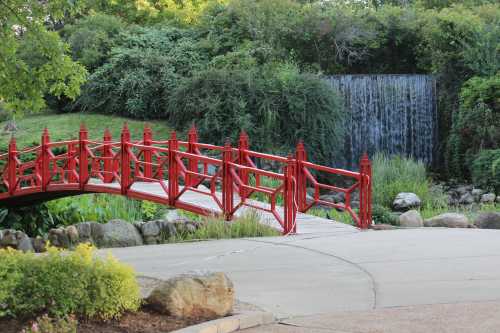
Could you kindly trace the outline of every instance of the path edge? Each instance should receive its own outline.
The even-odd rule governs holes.
[[[230,333],[239,331],[245,329],[256,327],[273,323],[275,319],[272,313],[260,311],[245,311],[230,316],[213,320],[181,329],[171,332],[172,333]]]

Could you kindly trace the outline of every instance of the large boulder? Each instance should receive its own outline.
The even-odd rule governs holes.
[[[145,244],[159,244],[164,242],[170,237],[176,235],[177,229],[174,221],[162,220],[156,220],[147,222],[141,225],[141,232],[143,236],[143,240]]]
[[[485,212],[479,214],[474,221],[474,223],[478,228],[487,229],[500,229],[500,212]]]
[[[469,228],[473,227],[466,216],[462,214],[454,213],[444,213],[426,220],[424,223],[424,226],[429,227],[437,227],[458,228]]]
[[[495,202],[495,199],[496,197],[494,193],[485,193],[487,194],[483,194],[480,199],[480,202],[484,204],[491,204]]]
[[[149,304],[159,312],[171,315],[176,317],[190,319],[212,319],[225,316],[232,312],[234,303],[234,288],[232,283],[226,275],[222,273],[214,273],[203,275],[183,275],[163,282],[153,290],[147,300]]]
[[[393,202],[393,206],[394,210],[399,211],[405,211],[409,210],[413,208],[417,208],[421,206],[421,201],[419,197],[414,193],[407,192],[403,192],[398,194]]]
[[[143,243],[141,235],[135,226],[131,223],[121,220],[112,220],[105,224],[99,224],[95,223],[91,224],[91,233],[94,243],[99,247],[125,247],[143,245]]]
[[[401,227],[423,227],[423,220],[419,212],[415,210],[411,210],[404,213],[399,216],[399,223]]]

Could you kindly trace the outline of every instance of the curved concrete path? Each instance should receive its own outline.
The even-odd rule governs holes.
[[[321,321],[319,315],[338,313],[342,311],[355,311],[353,316],[370,313],[376,317],[371,310],[388,311],[395,307],[450,303],[500,301],[500,231],[475,229],[449,229],[429,228],[385,231],[360,231],[352,227],[336,223],[318,224],[316,232],[311,221],[307,234],[285,237],[225,240],[116,249],[111,250],[118,258],[134,266],[139,273],[165,278],[182,273],[201,271],[224,271],[234,281],[238,299],[255,305],[274,314],[284,322],[288,323],[288,330],[271,329],[265,332],[293,332],[294,323]],[[331,332],[385,332],[385,330],[343,330],[339,329]],[[333,325],[318,326],[320,331],[330,331]],[[488,309],[500,309],[500,306],[487,306]],[[327,323],[331,315],[327,315],[322,322]],[[500,320],[498,320],[497,332],[500,332]],[[389,312],[386,316],[397,318]],[[304,332],[313,332],[312,328]]]

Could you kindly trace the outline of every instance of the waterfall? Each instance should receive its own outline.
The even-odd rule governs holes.
[[[437,134],[436,80],[433,76],[425,75],[337,75],[327,79],[343,98],[346,113],[345,126],[346,133],[344,151],[344,156],[333,162],[337,165],[342,165],[347,168],[353,168],[357,166],[360,157],[366,151],[371,157],[376,152],[409,156],[423,161],[428,165],[432,163]]]

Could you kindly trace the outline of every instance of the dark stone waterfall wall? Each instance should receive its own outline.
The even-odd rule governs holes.
[[[436,81],[433,76],[425,75],[339,75],[327,78],[344,99],[346,116],[345,131],[346,129],[344,156],[335,159],[334,164],[349,168],[356,168],[361,155],[366,151],[372,156],[376,152],[409,156],[424,161],[427,165],[432,163],[437,134]]]

